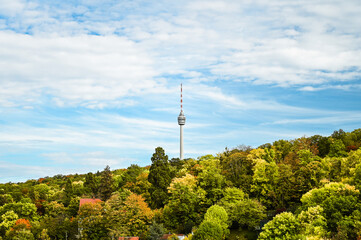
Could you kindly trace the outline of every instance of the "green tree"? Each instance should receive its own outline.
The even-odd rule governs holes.
[[[211,221],[204,221],[199,227],[194,234],[192,238],[192,240],[222,240],[223,238],[223,233],[222,228],[218,223]]]
[[[52,239],[76,239],[76,235],[78,234],[78,221],[74,218],[70,218],[66,217],[65,212],[62,212],[62,213],[56,216],[45,216],[40,223],[40,229],[46,229],[46,235],[47,235]],[[87,226],[82,223],[82,227]],[[42,234],[40,231],[40,235]]]
[[[276,207],[280,209],[285,209],[290,206],[294,205],[294,204],[299,202],[299,196],[297,192],[297,189],[295,189],[296,181],[295,176],[290,165],[281,163],[282,164],[278,164],[278,173],[279,171],[278,183],[276,186],[276,193],[275,195],[277,200],[275,201],[278,203]]]
[[[35,204],[31,203],[15,202],[17,203],[10,203],[3,205],[5,206],[0,207],[0,213],[1,215],[7,212],[8,211],[14,211],[19,217],[20,218],[24,218],[32,220],[33,219],[37,217],[36,211],[37,211]]]
[[[50,191],[50,187],[46,184],[42,183],[41,184],[35,185],[33,188],[33,190],[32,195],[34,200],[48,200],[48,196]]]
[[[295,180],[293,188],[296,199],[300,199],[302,195],[310,190],[319,186],[320,186],[320,181],[325,178],[326,178],[327,174],[327,172],[322,168],[324,168],[323,164],[319,161],[315,159],[311,158],[313,159],[308,162],[302,162],[298,169],[296,170],[294,174]]]
[[[306,211],[302,211],[297,217],[298,220],[300,224],[300,231],[304,237],[308,238],[317,239],[326,239],[328,236],[327,227],[327,223],[325,217],[321,214],[323,214],[323,210],[321,206],[318,206],[314,207],[309,207]]]
[[[163,226],[163,224],[158,224],[157,222],[153,221],[154,222],[150,225],[148,235],[148,240],[158,240],[162,237],[165,232],[165,230]]]
[[[225,209],[229,217],[229,222],[227,223],[231,226],[234,221],[235,223],[235,216],[234,212],[236,211],[236,206],[238,202],[244,200],[246,196],[242,190],[234,187],[230,188],[226,188],[224,191],[224,196],[217,204]]]
[[[329,158],[331,157],[325,157],[323,160],[323,161],[328,168],[328,173],[330,181],[335,182],[341,182],[342,176],[342,169],[343,159],[340,157],[335,157]]]
[[[81,180],[77,181],[73,181],[72,183],[73,191],[73,195],[76,196],[82,196],[87,193],[87,189],[84,186],[84,182]]]
[[[310,191],[303,195],[301,199],[302,205],[302,209],[306,210],[310,207],[314,207],[319,206],[323,208],[323,212],[326,218],[327,222],[327,230],[333,232],[333,233],[337,232],[337,228],[339,223],[346,217],[351,216],[357,210],[359,206],[358,199],[360,194],[358,190],[353,186],[347,184],[339,183],[330,183],[319,189],[314,189]]]
[[[185,160],[181,160],[178,158],[172,158],[169,162],[171,166],[173,174],[174,177],[178,171],[179,172],[182,169],[185,162]]]
[[[222,229],[222,239],[225,239],[228,234],[229,234],[228,225],[228,215],[226,211],[223,207],[216,205],[212,205],[207,211],[204,217],[204,222],[214,222],[220,225]]]
[[[218,204],[221,206],[226,206],[230,204],[234,204],[242,200],[247,196],[241,189],[234,187],[227,187],[224,191],[224,197],[220,200]]]
[[[250,186],[252,182],[253,168],[252,170],[253,165],[253,161],[251,159],[247,158],[247,154],[244,152],[239,152],[237,153],[231,154],[231,155],[223,159],[222,160],[221,164],[222,166],[223,172],[227,179],[228,180],[236,187],[240,187],[243,191],[248,192],[249,192]]]
[[[252,186],[251,191],[256,198],[264,205],[268,208],[274,208],[280,204],[277,201],[276,191],[279,180],[279,173],[277,164],[274,162],[269,163],[262,159],[257,159],[254,168],[253,182]]]
[[[275,158],[277,163],[283,162],[286,157],[291,151],[292,147],[292,143],[286,140],[278,140],[273,143],[273,146],[275,150]]]
[[[101,179],[99,189],[99,195],[102,200],[105,201],[110,198],[110,197],[114,190],[114,181],[112,176],[112,172],[110,171],[110,167],[107,165],[101,174]]]
[[[12,203],[13,201],[13,199],[11,195],[9,194],[0,194],[0,206],[2,206],[7,203]]]
[[[205,160],[200,160],[200,163],[199,163],[201,171],[199,173],[197,178],[199,186],[206,191],[207,195],[206,197],[209,203],[207,204],[210,206],[214,204],[223,197],[223,188],[225,187],[226,181],[221,169],[220,160],[212,156]]]
[[[317,146],[319,153],[317,154],[321,157],[324,157],[329,154],[331,142],[329,138],[330,137],[326,137],[318,135],[313,135],[315,136],[310,137],[311,143]]]
[[[232,211],[234,221],[238,223],[239,226],[244,227],[248,227],[250,230],[255,228],[255,227],[259,226],[260,222],[266,217],[265,213],[266,209],[263,205],[256,200],[250,199],[246,199],[238,202],[235,206],[235,208],[233,212]]]
[[[57,201],[51,201],[53,202],[46,203],[44,204],[46,216],[47,215],[51,217],[55,217],[58,216],[62,214],[65,214],[65,208],[63,204],[61,203],[55,202]]]
[[[119,183],[119,187],[123,187],[126,183],[135,183],[137,178],[143,170],[142,168],[135,164],[131,164],[131,166],[127,168],[127,171],[122,175],[122,179]]]
[[[194,225],[200,223],[203,217],[203,215],[206,209],[205,206],[205,200],[206,193],[204,190],[197,186],[195,176],[186,173],[186,176],[179,178],[174,178],[171,183],[169,188],[170,197],[169,201],[165,207],[163,213],[166,226],[179,232],[189,233]]]
[[[17,240],[33,240],[35,239],[31,231],[26,229],[21,229],[23,230],[13,231],[9,231],[7,235],[8,239]]]
[[[342,140],[340,139],[334,139],[330,142],[332,142],[330,146],[330,150],[328,155],[331,157],[343,157],[347,156],[346,148]]]
[[[89,172],[85,177],[84,188],[85,186],[86,191],[91,193],[93,197],[97,196],[98,192],[98,185],[99,185],[95,175],[93,173]]]
[[[299,223],[297,219],[292,213],[288,212],[284,212],[282,213],[277,215],[262,228],[262,232],[260,234],[258,238],[258,240],[293,240],[299,239]]]
[[[74,197],[76,198],[72,198],[67,208],[67,214],[72,217],[73,217],[77,216],[79,208],[80,198],[81,197]]]
[[[335,130],[331,136],[332,138],[342,140],[345,138],[346,134],[346,132],[344,130],[340,129],[339,130]]]
[[[151,199],[151,207],[156,208],[162,208],[167,203],[168,199],[168,194],[167,189],[169,186],[171,181],[171,177],[170,166],[168,161],[168,157],[164,151],[161,147],[157,147],[151,159],[152,163],[150,168],[150,172],[148,176],[148,180],[152,185],[149,190],[150,195]]]
[[[0,225],[1,235],[5,235],[3,234],[12,227],[13,227],[17,219],[19,218],[17,214],[12,210],[5,212],[1,217],[0,216],[1,221]]]
[[[71,178],[68,178],[65,186],[64,193],[64,205],[67,206],[68,206],[71,200],[74,195],[74,191],[72,182]]]

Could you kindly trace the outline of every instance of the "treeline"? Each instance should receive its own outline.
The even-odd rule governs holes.
[[[208,240],[229,239],[361,239],[361,128],[350,132],[336,131],[329,137],[320,136],[304,137],[292,140],[280,140],[262,145],[257,148],[242,146],[214,155],[201,156],[197,159],[169,159],[161,147],[156,148],[151,160],[151,165],[146,167],[132,165],[125,169],[112,170],[107,166],[102,172],[70,175],[59,175],[18,183],[0,184],[0,235],[2,239],[118,239],[125,236],[138,236],[142,239],[159,239],[165,233],[181,233],[187,235],[186,239],[204,239]],[[80,205],[80,199],[92,199]],[[168,239],[177,239],[176,235],[171,235]]]

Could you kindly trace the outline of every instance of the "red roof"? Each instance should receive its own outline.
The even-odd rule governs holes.
[[[94,203],[92,204],[97,203],[103,202],[99,199],[94,198],[90,198],[88,199],[80,199],[79,207],[80,206],[81,206],[86,203]]]
[[[119,240],[139,240],[139,237],[119,237]]]

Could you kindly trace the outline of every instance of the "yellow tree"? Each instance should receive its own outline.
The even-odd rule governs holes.
[[[149,225],[151,224],[154,214],[152,210],[150,209],[142,196],[132,193],[124,199],[120,194],[114,194],[106,203],[106,212],[107,226],[110,232],[114,237],[125,236],[140,236],[148,231]]]

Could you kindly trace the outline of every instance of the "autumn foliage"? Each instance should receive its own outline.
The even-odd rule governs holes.
[[[15,222],[15,226],[22,226],[24,228],[29,229],[31,228],[31,224],[30,224],[29,220],[25,219],[19,219]]]

